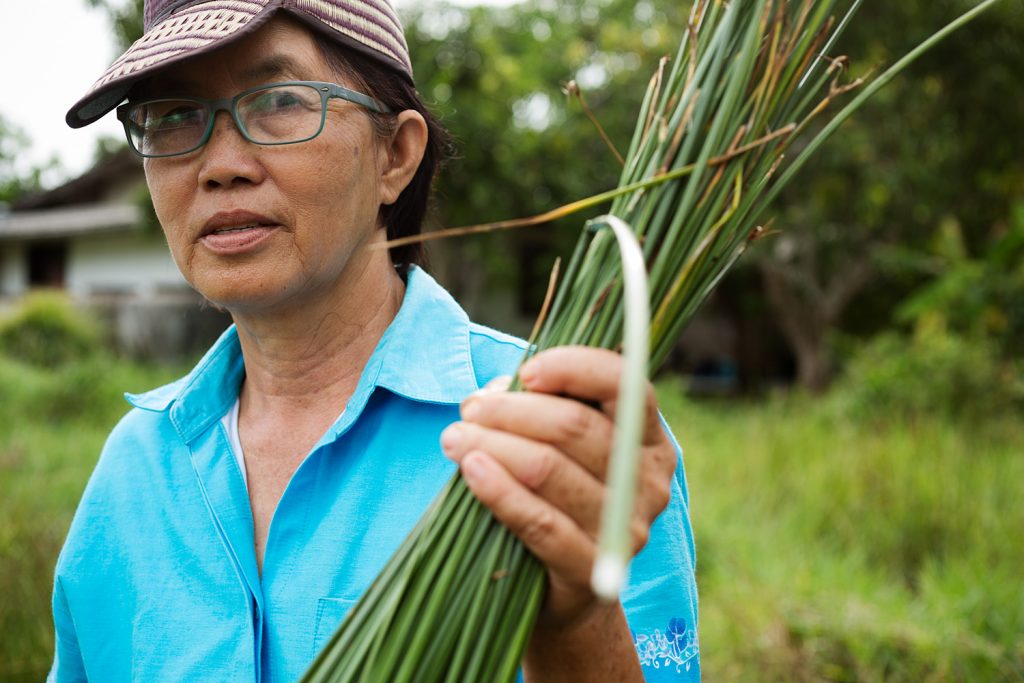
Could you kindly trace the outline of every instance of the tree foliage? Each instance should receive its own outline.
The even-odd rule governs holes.
[[[934,49],[904,76],[887,86],[870,105],[859,112],[804,171],[802,180],[781,199],[776,226],[782,235],[762,246],[759,263],[769,289],[782,293],[768,298],[784,330],[798,318],[804,323],[796,333],[786,330],[799,360],[809,339],[817,345],[807,363],[820,362],[813,384],[825,385],[830,341],[836,331],[865,336],[902,323],[896,312],[902,300],[937,275],[929,254],[930,245],[944,221],[961,225],[965,254],[980,257],[1008,231],[1015,206],[1024,199],[1024,141],[1014,130],[1024,118],[1024,94],[1018,84],[1024,66],[1024,5],[1004,2]],[[972,3],[959,0],[917,1],[900,3],[866,3],[835,53],[851,55],[854,76],[888,64]]]
[[[21,168],[18,163],[20,155],[29,149],[30,141],[24,131],[7,121],[0,114],[0,205],[10,204],[24,194],[40,187],[42,174],[49,168],[53,166],[53,162],[43,167]]]
[[[143,0],[129,0],[125,1],[111,0],[84,0],[88,6],[102,11],[108,16],[114,36],[114,46],[119,53],[125,50],[143,34]]]

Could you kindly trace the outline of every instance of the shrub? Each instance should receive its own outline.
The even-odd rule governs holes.
[[[38,291],[28,295],[14,312],[0,323],[0,352],[12,358],[35,365],[49,367],[65,364],[69,361],[95,355],[101,348],[101,335],[99,325],[85,314],[74,308],[66,294],[55,291]]]
[[[910,336],[892,332],[883,333],[854,353],[841,381],[838,394],[844,407],[863,417],[874,418],[897,416],[911,418],[929,415],[952,417],[962,416],[974,420],[1011,413],[1024,407],[1024,377],[1020,363],[1002,357],[990,339],[977,335],[969,337],[949,331],[943,325],[925,320],[919,323],[917,330]]]

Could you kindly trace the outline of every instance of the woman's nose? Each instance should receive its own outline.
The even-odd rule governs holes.
[[[215,113],[215,119],[210,138],[200,151],[202,163],[198,180],[201,186],[210,189],[260,183],[265,175],[265,170],[258,160],[258,146],[250,142],[245,138],[228,112],[223,110]]]

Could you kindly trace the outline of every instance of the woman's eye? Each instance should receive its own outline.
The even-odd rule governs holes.
[[[302,106],[303,104],[302,100],[294,94],[290,92],[280,92],[272,94],[272,108],[276,110],[282,110]]]
[[[259,114],[271,114],[279,112],[283,112],[296,107],[299,103],[298,99],[293,94],[286,91],[266,92],[253,100],[249,108],[251,112]]]
[[[311,109],[310,99],[316,99],[316,106],[320,105],[318,96],[314,98],[307,96],[295,89],[275,89],[257,94],[249,101],[245,103],[244,108],[250,116],[263,116],[292,113]]]
[[[150,115],[146,127],[151,130],[161,131],[193,126],[202,125],[202,112],[199,108],[182,106]]]

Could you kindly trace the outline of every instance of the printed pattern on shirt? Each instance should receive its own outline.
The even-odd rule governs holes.
[[[669,620],[668,626],[664,634],[659,628],[650,633],[633,633],[633,639],[642,666],[656,669],[674,667],[677,673],[688,672],[696,661],[699,654],[698,640],[696,630],[688,627],[685,619],[676,617]]]

